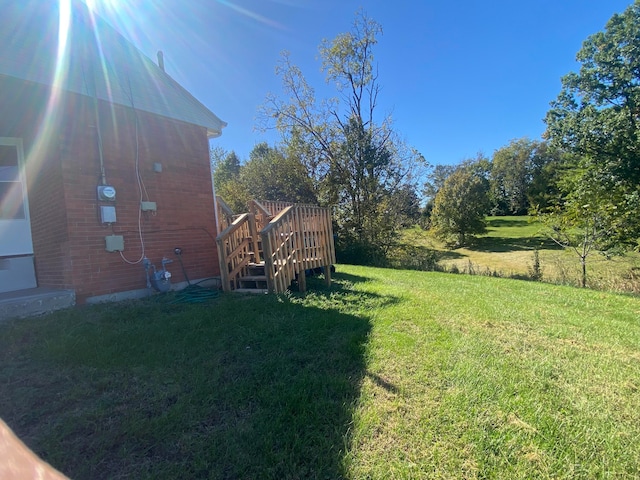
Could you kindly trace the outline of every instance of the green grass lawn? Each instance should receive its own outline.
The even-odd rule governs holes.
[[[245,296],[225,294],[205,305],[167,304],[160,297],[132,303],[83,307],[37,318],[0,323],[0,415],[31,448],[71,478],[229,478],[354,478],[479,478],[639,478],[640,469],[640,298],[511,279],[370,268],[339,265],[332,288],[313,278],[307,295]]]
[[[581,270],[579,259],[574,252],[562,249],[546,236],[539,223],[530,221],[526,216],[487,217],[487,233],[479,236],[467,246],[455,249],[448,249],[440,242],[418,227],[404,231],[401,240],[402,244],[428,248],[436,251],[440,267],[449,270],[453,268],[467,273],[471,267],[476,273],[495,273],[502,276],[521,277],[528,275],[533,263],[533,251],[538,250],[541,264],[543,281],[571,285],[579,285]],[[640,293],[640,253],[630,252],[622,256],[606,257],[594,251],[588,258],[588,286],[598,289],[625,292]]]

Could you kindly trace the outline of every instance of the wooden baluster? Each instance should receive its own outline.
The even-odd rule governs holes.
[[[254,263],[260,263],[261,259],[260,258],[259,247],[258,232],[256,224],[256,218],[255,214],[250,214],[248,224],[248,236],[251,236],[252,247],[254,255]]]

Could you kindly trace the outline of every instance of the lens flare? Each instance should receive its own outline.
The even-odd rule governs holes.
[[[247,17],[264,24],[276,28],[281,29],[284,27],[276,22],[245,8],[239,6],[228,0],[216,0],[221,4]]]

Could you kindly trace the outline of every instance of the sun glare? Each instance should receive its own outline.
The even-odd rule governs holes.
[[[85,0],[88,7],[93,11],[98,11],[101,7],[107,10],[117,12],[121,6],[122,0]]]
[[[240,14],[252,19],[256,21],[275,28],[284,28],[280,24],[270,19],[248,9],[242,7],[238,5],[232,1],[226,0],[216,0],[221,4],[235,11]]]

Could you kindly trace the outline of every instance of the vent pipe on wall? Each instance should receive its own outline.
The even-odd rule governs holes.
[[[161,50],[157,52],[157,56],[158,64],[159,68],[164,72],[165,70],[163,54],[163,53]]]

